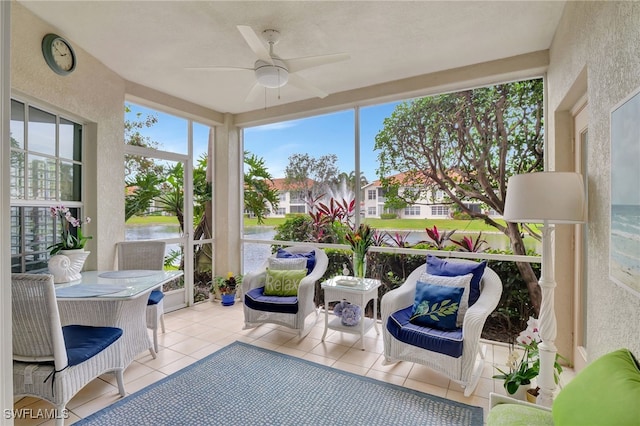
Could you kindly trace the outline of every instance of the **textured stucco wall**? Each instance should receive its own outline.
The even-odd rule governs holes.
[[[555,146],[554,135],[562,132],[560,120],[554,120],[553,116],[571,106],[570,98],[576,83],[586,71],[587,92],[589,109],[588,148],[588,178],[589,194],[587,309],[587,348],[589,361],[619,347],[626,347],[640,357],[640,299],[611,281],[608,276],[610,179],[610,113],[612,108],[637,88],[640,84],[640,2],[568,2],[550,51],[550,64],[548,72],[549,105],[548,124],[550,145]]]
[[[84,199],[86,203],[86,214],[94,220],[85,231],[94,237],[86,246],[93,253],[88,259],[86,267],[91,268],[108,269],[113,267],[116,242],[124,238],[124,204],[122,199],[124,183],[123,144],[124,130],[123,125],[125,84],[123,79],[81,49],[77,41],[70,39],[77,57],[77,66],[74,72],[67,76],[60,76],[51,71],[43,59],[41,48],[41,40],[48,32],[59,33],[53,28],[29,12],[18,3],[12,2],[11,24],[11,87],[17,93],[24,94],[46,106],[51,105],[82,118],[86,125],[84,152],[85,165],[84,176]]]

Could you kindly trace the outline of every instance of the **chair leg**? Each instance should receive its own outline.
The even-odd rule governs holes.
[[[65,404],[61,405],[55,406],[55,426],[64,426],[65,418],[64,414],[66,409],[66,405]]]
[[[481,343],[478,353],[476,357],[474,368],[472,374],[468,383],[465,387],[464,392],[464,396],[467,397],[471,396],[478,384],[484,367],[484,361],[486,354],[486,345]],[[480,359],[478,359],[478,355],[480,355]]]
[[[155,352],[157,353],[159,352],[158,345],[158,332],[157,328],[153,330],[153,343]]]
[[[164,313],[161,313],[159,317],[160,318],[160,322],[162,331],[162,333],[165,333]],[[157,348],[156,346],[156,350],[157,352]]]
[[[119,392],[122,397],[126,396],[126,390],[125,392],[123,373],[123,369],[118,369],[114,371],[114,372],[118,386]]]

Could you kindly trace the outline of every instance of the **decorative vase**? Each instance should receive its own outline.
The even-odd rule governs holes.
[[[526,401],[530,403],[537,404],[537,396],[538,388],[528,388],[526,392]]]
[[[48,260],[48,270],[54,277],[54,283],[62,283],[74,281],[82,279],[80,273],[86,260],[90,253],[90,252],[83,249],[77,249],[75,250],[61,250],[55,255]]]
[[[353,258],[353,262],[354,276],[358,278],[364,278],[366,274],[366,252],[364,253],[354,253]]]
[[[233,294],[222,294],[221,298],[222,300],[222,305],[225,306],[229,306],[234,305],[235,301],[235,295]]]
[[[527,396],[527,390],[530,389],[530,385],[520,385],[514,394],[509,394],[509,396],[515,399],[522,401],[526,401],[527,399],[526,394]]]

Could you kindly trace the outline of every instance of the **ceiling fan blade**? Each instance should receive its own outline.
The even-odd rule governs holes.
[[[287,66],[290,73],[295,72],[314,67],[350,59],[350,55],[345,53],[323,55],[283,60]]]
[[[252,68],[240,67],[218,66],[207,66],[203,67],[187,67],[183,69],[192,71],[195,70],[197,71],[199,70],[216,71],[254,71],[254,69]]]
[[[270,55],[268,50],[260,38],[250,26],[242,25],[238,25],[237,27],[240,32],[251,49],[256,55],[260,59],[273,65],[273,61]]]
[[[265,87],[256,82],[249,92],[246,98],[245,97],[245,102],[249,103],[254,101],[257,100],[260,95],[264,93],[265,89]]]
[[[290,73],[288,83],[294,86],[312,93],[320,98],[324,98],[329,95],[323,91],[310,83],[306,80],[298,75]]]

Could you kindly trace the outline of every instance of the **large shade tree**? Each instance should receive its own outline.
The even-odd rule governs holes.
[[[444,191],[451,204],[471,217],[483,220],[509,237],[514,254],[526,255],[522,231],[518,224],[497,221],[485,211],[492,208],[499,214],[503,214],[508,178],[513,175],[543,170],[543,83],[540,79],[518,82],[417,99],[399,104],[390,117],[385,119],[383,128],[375,137],[375,149],[380,151],[378,156],[379,164],[378,174],[392,199],[414,205],[436,187]],[[534,308],[538,313],[541,299],[536,277],[529,263],[518,262],[517,266],[528,288]],[[469,209],[469,202],[479,202],[488,209]],[[388,178],[398,174],[399,178]]]

